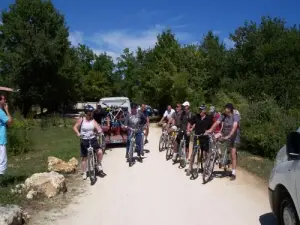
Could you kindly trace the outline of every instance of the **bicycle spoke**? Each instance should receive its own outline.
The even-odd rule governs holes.
[[[205,163],[203,171],[203,182],[204,184],[208,182],[210,179],[212,175],[214,168],[215,160],[216,156],[216,152],[215,151],[211,151],[208,155],[206,161],[205,159]]]

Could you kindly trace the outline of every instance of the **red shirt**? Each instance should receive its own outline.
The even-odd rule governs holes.
[[[219,113],[215,113],[214,118],[213,116],[213,121],[214,123],[219,119],[220,115]],[[221,124],[217,126],[215,130],[215,133],[217,133],[221,131],[221,127],[222,125]]]

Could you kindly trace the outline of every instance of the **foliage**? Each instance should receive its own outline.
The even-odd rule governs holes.
[[[209,31],[198,44],[182,45],[171,30],[165,30],[158,35],[155,47],[147,49],[125,49],[115,62],[105,53],[97,55],[88,46],[81,44],[72,48],[68,40],[68,31],[63,16],[54,7],[50,1],[36,0],[18,0],[1,14],[2,24],[0,28],[0,65],[1,81],[21,90],[16,102],[25,115],[29,106],[36,104],[54,113],[60,108],[78,101],[97,101],[104,96],[126,96],[136,103],[146,103],[158,109],[162,112],[168,104],[176,104],[187,100],[191,102],[193,111],[196,111],[199,104],[215,104],[220,111],[226,102],[233,102],[242,114],[242,122],[243,148],[272,158],[277,150],[284,144],[285,136],[288,132],[295,129],[300,118],[300,56],[300,30],[296,26],[288,27],[283,19],[277,18],[263,17],[260,23],[246,22],[230,34],[230,38],[235,44],[234,48],[227,49],[218,36]],[[41,124],[46,127],[54,122],[45,119]]]

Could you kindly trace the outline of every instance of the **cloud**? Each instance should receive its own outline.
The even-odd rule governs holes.
[[[75,46],[79,44],[79,43],[83,43],[83,33],[78,31],[74,31],[76,32],[70,32],[69,35],[69,40],[71,43],[71,45]]]
[[[97,32],[90,36],[84,36],[83,32],[76,31],[70,33],[69,39],[73,45],[77,45],[79,43],[87,44],[96,54],[100,54],[105,52],[113,58],[114,60],[122,54],[122,52],[125,48],[129,48],[131,51],[135,51],[139,46],[143,49],[152,48],[155,44],[157,39],[157,35],[167,28],[166,26],[158,24],[156,25],[144,30],[133,30],[129,29],[117,30],[112,30],[101,32]],[[182,41],[187,41],[191,39],[191,35],[186,32],[175,32],[176,38]]]
[[[212,32],[213,34],[218,36],[219,35],[222,33],[220,30],[213,30]]]
[[[235,47],[235,42],[228,38],[224,38],[223,42],[226,48],[226,49],[230,49]]]

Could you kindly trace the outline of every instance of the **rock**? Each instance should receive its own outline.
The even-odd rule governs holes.
[[[37,195],[37,192],[33,190],[31,190],[27,193],[26,198],[29,199],[33,199],[33,197]]]
[[[62,192],[66,192],[67,190],[66,184],[64,176],[56,172],[50,171],[52,172],[46,173],[38,173],[34,174],[30,177],[25,180],[25,185],[26,191],[35,191],[38,193],[36,194],[41,194],[49,198],[53,197],[57,195]]]
[[[28,222],[29,217],[27,213],[22,210],[19,206],[14,205],[2,206],[0,204],[0,225],[22,225]]]
[[[77,159],[73,158],[68,161],[70,162],[66,162],[58,158],[50,156],[49,158],[48,156],[48,170],[50,171],[66,173],[73,173],[75,172],[78,165],[78,163]]]

